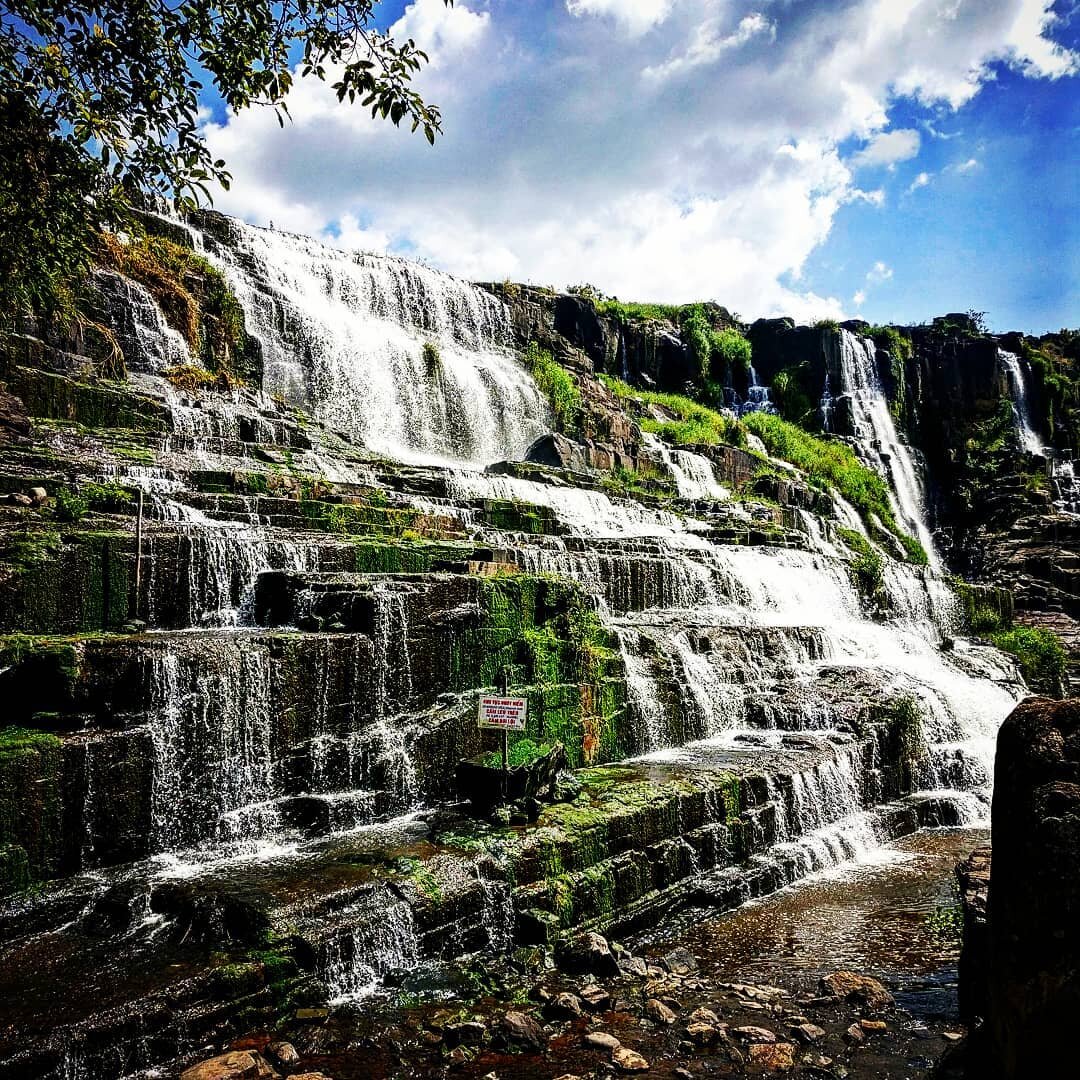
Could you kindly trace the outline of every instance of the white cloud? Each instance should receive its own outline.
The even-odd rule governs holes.
[[[442,0],[416,0],[404,10],[399,20],[390,27],[389,34],[397,40],[412,39],[429,54],[431,67],[443,66],[478,44],[490,21],[490,12],[473,12],[463,4],[448,9]]]
[[[612,18],[632,35],[639,35],[664,21],[670,12],[674,0],[566,0],[567,11],[575,17],[596,16],[607,16]]]
[[[886,166],[893,167],[898,163],[916,157],[922,144],[919,132],[913,129],[897,129],[875,135],[864,148],[853,156],[852,165],[857,168]]]
[[[953,166],[953,170],[958,173],[963,174],[969,173],[980,168],[980,162],[975,158],[971,158],[966,161]]]
[[[865,291],[860,289],[855,292],[852,298],[853,305],[857,308],[861,308],[867,299],[867,295]]]
[[[866,145],[856,156],[887,167],[918,152],[917,132],[886,130],[897,89],[933,105],[936,124],[979,88],[995,59],[1015,64],[1030,75],[1055,76],[1063,62],[1043,39],[1049,8],[1023,0],[813,0],[767,7],[761,0],[571,0],[565,5],[489,5],[460,0],[449,10],[440,0],[415,0],[392,30],[412,36],[433,58],[417,80],[418,90],[442,107],[445,132],[435,145],[336,101],[328,85],[298,79],[289,104],[294,121],[280,131],[272,115],[254,109],[205,128],[213,156],[226,158],[235,178],[231,191],[217,196],[218,207],[255,221],[324,236],[341,245],[403,251],[467,277],[490,280],[508,277],[558,285],[585,280],[624,298],[679,300],[712,297],[749,316],[785,312],[804,318],[843,314],[844,302],[810,292],[801,278],[808,259],[829,235],[839,209],[852,201],[884,206],[884,192],[858,188],[838,148],[856,139]],[[666,68],[679,59],[678,77],[643,79],[643,70]],[[912,190],[932,179],[923,172]]]
[[[923,171],[916,176],[907,189],[907,193],[911,194],[920,189],[930,185],[932,178],[928,172]]]
[[[760,13],[755,12],[744,17],[732,32],[724,34],[721,29],[721,19],[717,17],[710,18],[694,28],[693,35],[685,50],[671,56],[664,64],[647,66],[642,72],[647,78],[664,79],[716,61],[727,51],[741,46],[758,37],[765,37],[775,41],[776,27],[770,20]]]
[[[879,284],[892,278],[894,274],[894,270],[882,261],[877,261],[866,275],[866,281],[873,284]]]

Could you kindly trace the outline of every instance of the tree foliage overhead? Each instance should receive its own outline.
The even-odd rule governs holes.
[[[294,74],[330,80],[339,100],[359,103],[398,126],[404,120],[433,142],[440,128],[440,114],[412,88],[412,78],[428,58],[411,40],[400,42],[375,29],[372,0],[43,0],[0,0],[0,222],[0,303],[8,310],[38,310],[55,302],[58,290],[87,263],[95,235],[101,228],[125,222],[135,192],[175,199],[189,208],[215,183],[229,186],[225,161],[213,159],[200,130],[200,95],[210,86],[232,112],[259,105],[273,109],[283,124]]]

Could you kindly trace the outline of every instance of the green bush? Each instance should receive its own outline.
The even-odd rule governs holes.
[[[1017,657],[1024,679],[1034,688],[1052,694],[1061,694],[1064,683],[1066,668],[1066,653],[1058,636],[1053,632],[1044,628],[1016,627],[1009,630],[992,634],[991,639],[998,648]]]
[[[912,562],[925,564],[928,558],[920,543],[900,530],[891,508],[887,483],[880,475],[860,462],[851,448],[841,442],[819,438],[778,416],[758,412],[743,417],[742,424],[761,439],[769,453],[791,463],[804,472],[810,481],[818,486],[835,490],[856,509],[867,523],[872,524],[874,518],[899,539]]]
[[[518,738],[509,745],[508,758],[508,765],[512,767],[528,764],[548,754],[552,749],[552,744],[544,743],[538,744],[528,737],[523,736]],[[482,764],[489,768],[501,768],[502,762],[502,755],[501,750],[487,752],[482,759]]]
[[[55,497],[55,506],[54,513],[57,520],[67,522],[79,522],[89,510],[89,504],[76,489],[63,487],[57,490]]]
[[[567,433],[574,433],[579,429],[583,402],[580,389],[572,375],[556,362],[549,351],[540,349],[536,342],[530,342],[525,353],[525,362],[539,389],[550,400],[560,430]]]

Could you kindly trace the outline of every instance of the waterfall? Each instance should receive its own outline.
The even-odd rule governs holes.
[[[216,839],[252,845],[261,842],[277,823],[277,811],[271,802],[274,792],[269,654],[263,649],[246,647],[238,641],[215,645],[206,640],[196,655],[182,656],[171,650],[152,655],[148,675],[150,698],[150,732],[154,753],[151,799],[154,850],[169,851]]]
[[[839,333],[842,388],[851,400],[856,435],[864,452],[891,483],[890,502],[899,526],[920,541],[933,568],[940,569],[940,562],[925,517],[925,502],[922,480],[909,447],[899,439],[888,402],[878,379],[875,356],[876,348],[871,339],[861,338],[842,328]]]
[[[1033,424],[1028,394],[1026,375],[1019,356],[998,348],[997,354],[999,362],[1005,367],[1013,403],[1013,411],[1021,448],[1027,453],[1038,455],[1045,455],[1045,448]]]
[[[261,341],[264,361],[264,389],[305,407],[332,427],[362,442],[370,450],[400,461],[488,463],[522,456],[531,442],[550,428],[549,405],[511,351],[511,329],[506,305],[485,291],[440,272],[395,257],[342,252],[306,238],[231,222],[227,243],[205,236],[198,237],[206,255],[220,267],[244,308],[249,331]]]
[[[822,427],[825,432],[831,432],[832,416],[834,405],[834,400],[831,392],[829,372],[826,370],[824,383],[819,403],[819,408],[822,419]]]
[[[659,458],[666,470],[673,477],[680,498],[691,500],[703,500],[708,499],[723,501],[730,498],[730,492],[722,485],[717,482],[712,463],[702,455],[669,447],[663,440],[651,433],[643,432],[643,444]]]
[[[1077,472],[1077,462],[1070,460],[1054,460],[1052,467],[1052,480],[1055,498],[1055,508],[1064,513],[1074,515],[1080,515],[1080,476]]]
[[[420,946],[412,907],[404,899],[380,904],[377,910],[367,906],[352,914],[353,927],[326,942],[319,963],[320,974],[328,989],[331,1005],[359,1001],[375,992],[381,978],[392,971],[411,970],[419,964]]]
[[[748,384],[747,399],[740,404],[738,412],[741,417],[753,412],[760,412],[773,414],[777,411],[770,398],[770,388],[760,383],[755,369],[751,363],[748,373]]]

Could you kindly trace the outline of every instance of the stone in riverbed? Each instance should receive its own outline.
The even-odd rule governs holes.
[[[696,1022],[689,1025],[686,1029],[686,1034],[691,1042],[700,1047],[714,1045],[721,1037],[722,1033],[720,1029],[712,1024]]]
[[[271,1043],[267,1046],[266,1051],[267,1056],[280,1067],[289,1070],[293,1070],[299,1067],[301,1060],[300,1055],[294,1046],[288,1042],[281,1041]]]
[[[838,971],[822,979],[820,983],[820,992],[838,999],[859,1004],[870,1011],[879,1011],[892,1004],[894,999],[890,993],[878,980],[849,971]]]
[[[587,1033],[584,1037],[583,1042],[585,1046],[589,1048],[609,1051],[613,1051],[619,1048],[621,1044],[620,1040],[607,1032],[598,1031]]]
[[[528,1051],[539,1052],[547,1047],[547,1037],[535,1019],[518,1011],[510,1011],[505,1014],[500,1023],[499,1031],[502,1041],[512,1048],[520,1048]]]
[[[583,1015],[582,1003],[578,997],[568,992],[560,992],[552,1000],[545,1003],[542,1010],[545,1017],[552,1020],[572,1020]]]
[[[668,1025],[673,1024],[676,1019],[676,1015],[674,1011],[662,1002],[656,999],[651,999],[647,1001],[645,1008],[645,1013],[648,1018],[659,1024]]]
[[[792,1033],[802,1042],[808,1045],[818,1041],[826,1036],[826,1030],[811,1023],[807,1022],[795,1026]]]
[[[202,1062],[184,1071],[181,1075],[181,1080],[263,1080],[275,1077],[276,1073],[261,1055],[252,1051],[233,1051]]]
[[[579,996],[588,1008],[592,1011],[600,1012],[609,1008],[612,1000],[611,995],[601,987],[593,983],[582,988],[579,992]]]
[[[846,1030],[844,1036],[846,1040],[853,1044],[860,1044],[866,1040],[866,1032],[861,1028],[859,1024],[852,1024]]]
[[[795,1045],[788,1043],[761,1043],[750,1046],[748,1051],[749,1061],[753,1065],[773,1071],[786,1071],[792,1069],[795,1064]]]
[[[696,959],[688,950],[680,947],[669,952],[663,958],[663,964],[671,974],[679,976],[689,976],[698,970],[698,963]]]
[[[465,1021],[446,1025],[444,1029],[444,1036],[449,1046],[463,1045],[468,1046],[478,1046],[483,1042],[486,1031],[485,1024],[475,1021]]]
[[[617,958],[612,952],[607,941],[601,934],[587,933],[576,938],[569,942],[560,942],[556,949],[556,962],[561,969],[573,973],[588,973],[600,978],[604,978],[618,976],[621,972]]]
[[[719,1025],[720,1021],[716,1012],[708,1008],[700,1007],[691,1014],[690,1019],[692,1023],[707,1024],[715,1026]]]
[[[619,1047],[612,1052],[612,1061],[620,1071],[631,1073],[648,1071],[650,1067],[649,1062],[640,1054],[626,1047]]]
[[[744,1027],[734,1028],[732,1033],[742,1040],[749,1043],[775,1043],[777,1040],[775,1033],[768,1029],[756,1026],[742,1026]]]
[[[644,978],[648,977],[649,971],[648,965],[644,958],[640,957],[630,956],[621,959],[620,964],[622,971],[628,975],[640,978]]]

